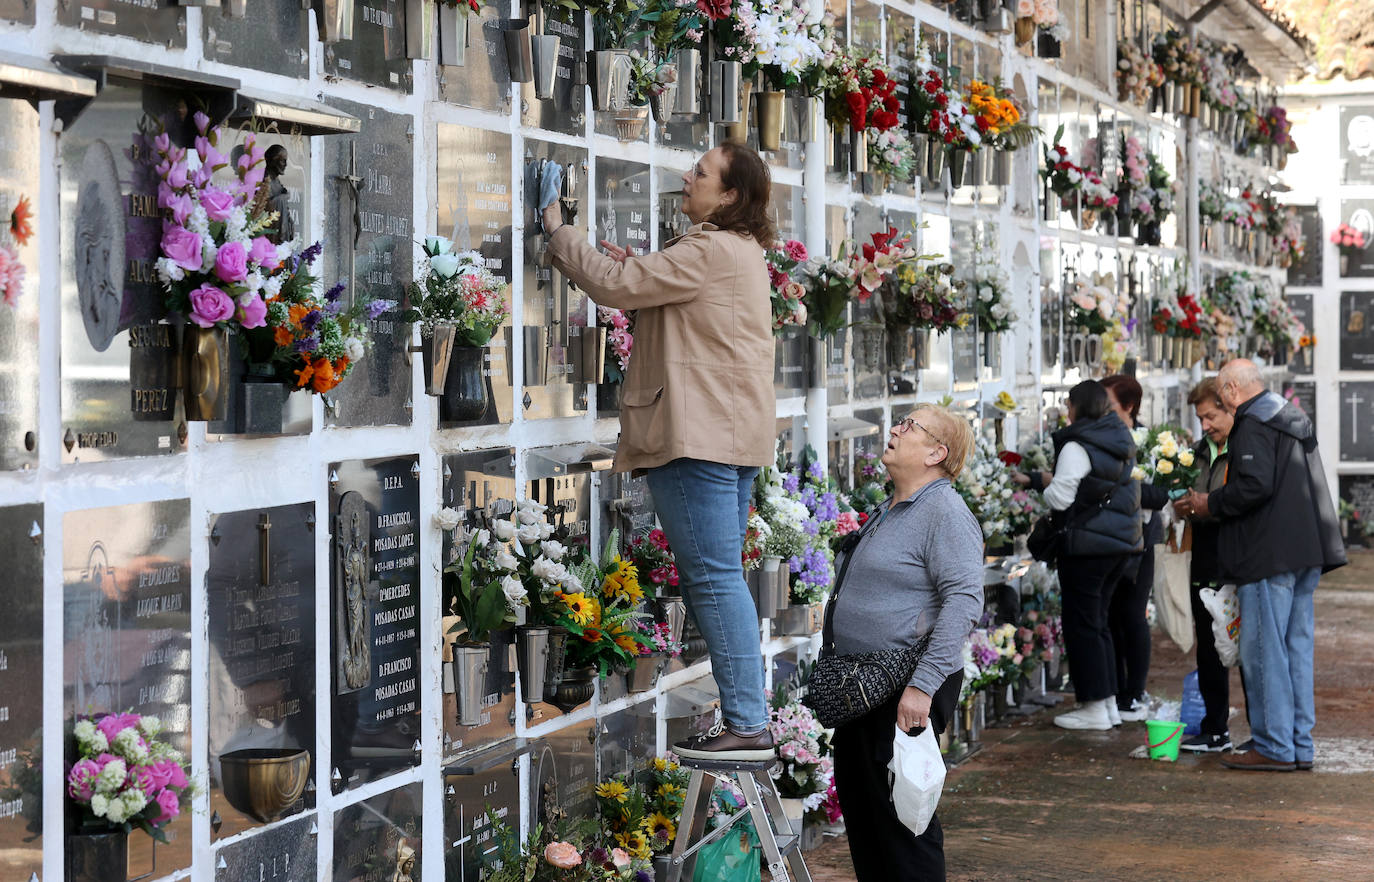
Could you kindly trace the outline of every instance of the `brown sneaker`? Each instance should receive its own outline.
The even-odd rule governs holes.
[[[692,737],[673,746],[673,750],[680,758],[728,762],[765,762],[776,758],[776,750],[772,735],[766,728],[759,733],[746,736],[735,733],[721,722],[717,722],[706,734]]]
[[[1221,757],[1222,766],[1233,769],[1259,771],[1274,771],[1285,772],[1294,771],[1297,766],[1295,762],[1285,762],[1272,759],[1262,754],[1257,749],[1253,748],[1243,753],[1234,753]]]
[[[1296,770],[1301,771],[1313,771],[1313,760],[1298,760],[1296,763]]]

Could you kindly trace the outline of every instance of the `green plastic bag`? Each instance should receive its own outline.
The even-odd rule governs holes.
[[[761,850],[752,831],[733,831],[699,850],[692,882],[761,882]]]

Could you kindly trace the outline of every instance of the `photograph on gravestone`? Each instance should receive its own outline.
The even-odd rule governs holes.
[[[184,48],[187,44],[185,8],[167,3],[131,2],[127,0],[68,0],[57,4],[57,23],[95,33],[125,36],[174,49]]]
[[[443,754],[446,758],[469,753],[515,737],[514,714],[518,712],[515,696],[514,672],[510,663],[512,634],[509,628],[491,634],[491,649],[487,662],[479,724],[467,726],[460,724],[457,685],[446,678],[442,696],[444,741]],[[474,453],[450,455],[442,457],[442,505],[458,511],[463,529],[469,531],[487,528],[493,519],[505,517],[513,510],[516,487],[513,474],[513,448],[501,448]],[[442,661],[446,664],[452,661],[452,647],[459,634],[451,632],[458,624],[455,574],[446,574],[442,578],[441,632],[444,636]],[[461,560],[465,548],[455,541],[457,530],[441,530],[443,566],[447,567]]]
[[[1338,397],[1340,432],[1339,462],[1374,462],[1374,381],[1359,382],[1342,382],[1338,384]]]
[[[312,813],[221,846],[216,851],[216,865],[215,882],[317,882],[318,821]]]
[[[1340,366],[1341,370],[1374,370],[1374,291],[1343,291],[1340,295],[1340,324],[1339,328]]]
[[[1344,167],[1343,184],[1374,184],[1374,105],[1348,104],[1340,107],[1340,158]]]
[[[315,524],[313,502],[263,509],[213,515],[206,580],[209,647],[209,715],[210,802],[221,826],[212,833],[224,839],[252,826],[312,808],[316,802],[315,719]]]
[[[1314,298],[1313,294],[1287,293],[1285,298],[1293,312],[1302,323],[1305,335],[1310,337],[1314,332]],[[1308,359],[1315,357],[1314,346],[1305,350],[1292,353],[1289,359],[1288,366],[1291,372],[1298,375],[1312,375],[1314,362]],[[1295,345],[1299,341],[1293,341]]]
[[[526,419],[575,416],[577,412],[577,386],[569,380],[568,330],[574,317],[585,323],[586,297],[549,264],[544,238],[536,221],[533,197],[524,198],[525,228],[523,279],[523,315],[516,326],[523,342],[522,365],[514,365],[514,349],[509,349],[508,366],[520,368],[511,375],[520,377],[523,388],[519,404]],[[564,221],[583,231],[597,222],[590,209],[587,151],[583,148],[526,139],[524,160],[527,172],[523,176],[527,191],[536,185],[527,182],[545,160],[563,165],[564,174],[560,200]],[[580,303],[584,313],[576,313]]]
[[[373,460],[354,460],[329,464],[331,584],[332,767],[328,776],[335,793],[419,763],[420,715],[420,545],[418,456],[411,455]]]
[[[1322,233],[1321,217],[1317,206],[1313,205],[1296,206],[1297,215],[1301,228],[1304,246],[1304,255],[1289,267],[1287,276],[1288,284],[1295,286],[1320,286],[1322,282],[1322,268],[1326,239]]]
[[[568,10],[554,3],[546,3],[543,7],[547,14],[543,34],[560,37],[552,98],[539,99],[535,83],[523,83],[516,90],[521,99],[521,121],[523,125],[580,137],[585,133],[585,115],[588,110],[584,85],[587,79],[585,62],[587,43],[584,35],[583,18],[580,12],[570,14]]]
[[[245,0],[245,13],[237,17],[229,14],[230,3],[226,2],[217,10],[210,6],[201,11],[205,58],[219,62],[305,79],[309,74],[310,12],[299,4],[274,0]]]
[[[1374,475],[1356,475],[1349,474],[1338,476],[1338,498],[1352,504],[1360,516],[1360,521],[1365,524],[1374,523]],[[1371,540],[1365,539],[1366,545]]]
[[[402,302],[413,275],[413,239],[417,231],[412,229],[413,117],[343,100],[333,100],[332,105],[362,120],[358,135],[330,137],[323,144],[325,221],[317,236],[331,245],[325,249],[321,270],[325,285],[346,282],[345,298],[359,295]],[[326,398],[325,414],[328,426],[410,425],[413,406],[409,324],[398,320],[399,308],[370,321],[372,342],[362,364]]]
[[[0,470],[27,469],[38,465],[38,338],[40,286],[37,233],[46,219],[35,215],[39,199],[39,116],[28,102],[0,98],[0,218],[18,216],[20,222],[4,224],[0,236],[0,253],[8,270],[0,291],[4,306],[0,310]]]
[[[1340,213],[1341,223],[1347,224],[1364,234],[1365,247],[1358,249],[1353,249],[1348,261],[1348,265],[1341,275],[1345,277],[1374,277],[1374,199],[1342,199]]]
[[[62,525],[64,700],[63,726],[71,727],[76,719],[129,711],[158,718],[163,732],[159,737],[189,759],[191,755],[191,588],[189,500],[177,499],[67,512]],[[131,879],[147,874],[162,877],[191,866],[191,812],[185,809],[163,829],[171,843],[162,845],[140,832],[128,837],[128,874]]]
[[[498,0],[482,4],[480,13],[439,4],[438,40],[439,50],[435,59],[438,78],[439,97],[443,102],[499,113],[508,112],[511,92],[506,49],[502,29],[502,22],[511,18],[511,0]]]
[[[28,880],[33,872],[42,873],[43,796],[42,751],[43,702],[35,699],[42,694],[45,674],[43,660],[43,504],[0,507],[0,552],[7,568],[6,614],[0,621],[0,879]]]
[[[1282,392],[1283,396],[1288,399],[1304,413],[1316,425],[1317,418],[1316,401],[1316,385],[1311,381],[1284,381]]]
[[[412,64],[406,53],[406,3],[402,0],[357,0],[353,5],[352,39],[323,44],[324,67],[326,74],[367,84],[410,93],[413,85]]]
[[[418,882],[422,877],[422,784],[416,781],[335,811],[334,822],[332,881],[337,882]]]
[[[495,849],[490,816],[518,831],[521,812],[519,758],[529,750],[524,744],[487,750],[472,756],[469,761],[446,768],[443,776],[444,798],[444,882],[478,882],[483,862]]]
[[[477,250],[491,273],[509,284],[513,275],[513,230],[510,135],[440,123],[437,128],[437,166],[436,173],[437,219],[435,233],[452,241],[454,252]],[[444,395],[439,397],[439,423],[442,428],[511,422],[513,414],[512,374],[507,370],[512,320],[508,317],[477,359],[464,360],[457,353],[451,361]],[[471,370],[473,361],[481,365],[481,396],[470,393],[477,381],[462,382],[463,369]],[[504,293],[508,307],[513,301],[513,288]],[[469,347],[462,351],[474,355]]]

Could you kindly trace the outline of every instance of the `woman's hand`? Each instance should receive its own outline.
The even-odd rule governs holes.
[[[542,221],[544,229],[547,234],[551,234],[563,224],[561,208],[557,199],[543,210],[542,217]]]
[[[926,727],[929,723],[929,714],[932,700],[931,696],[914,686],[907,686],[904,690],[897,709],[896,726],[904,732],[910,733],[914,729]]]
[[[1011,476],[1014,483],[1027,488],[1031,482],[1030,476],[1028,474],[1021,472],[1013,472]]]
[[[624,263],[627,258],[633,256],[633,251],[630,247],[622,248],[606,240],[601,240],[600,244],[608,256],[620,263]]]

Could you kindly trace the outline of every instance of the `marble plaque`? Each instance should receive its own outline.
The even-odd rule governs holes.
[[[520,375],[523,387],[519,403],[526,419],[575,416],[580,403],[585,411],[585,387],[579,402],[578,385],[569,381],[571,362],[568,351],[569,330],[575,319],[585,327],[589,310],[585,294],[579,291],[556,269],[546,264],[544,243],[531,224],[533,214],[527,214],[523,273],[524,313],[519,332],[524,335],[525,357]],[[562,200],[565,221],[584,231],[597,220],[590,213],[587,151],[582,148],[526,139],[525,163],[538,163],[546,158],[565,166],[565,195]]]
[[[444,773],[444,793],[445,881],[450,882],[478,882],[483,858],[495,850],[488,813],[515,829],[519,829],[521,808],[518,761],[528,748],[510,745],[473,755],[467,763],[449,767]]]
[[[1338,398],[1340,433],[1340,444],[1339,461],[1344,462],[1374,462],[1374,382],[1360,382],[1342,382],[1338,384]]]
[[[1305,246],[1303,258],[1294,262],[1288,270],[1288,284],[1296,286],[1320,286],[1322,282],[1322,270],[1326,239],[1322,234],[1322,227],[1320,213],[1315,205],[1296,206],[1297,217],[1300,223]]]
[[[439,124],[437,128],[437,233],[452,240],[456,251],[479,250],[490,272],[508,282],[512,281],[513,235],[510,135],[461,126]],[[484,371],[488,403],[486,412],[475,420],[463,422],[450,418],[446,399],[440,398],[440,427],[509,423],[513,414],[512,378],[507,369],[507,329],[512,325],[509,318],[488,344]],[[513,297],[513,288],[506,293],[508,304]]]
[[[1314,299],[1312,294],[1288,293],[1286,299],[1290,307],[1298,319],[1302,322],[1306,334],[1311,336],[1314,332]],[[1293,374],[1308,375],[1312,373],[1312,363],[1297,355],[1290,356],[1289,367]],[[1315,346],[1310,353],[1315,359]]]
[[[334,99],[331,105],[362,120],[358,135],[330,137],[323,142],[325,213],[321,235],[327,245],[321,262],[325,285],[348,280],[348,295],[402,301],[413,274],[413,146],[411,138],[414,122],[412,116],[389,113],[367,105]],[[328,397],[325,413],[328,426],[410,425],[413,406],[409,324],[399,321],[395,312],[388,312],[372,322],[372,346],[361,364]]]
[[[1340,295],[1340,369],[1345,370],[1374,371],[1374,291],[1343,291]]]
[[[36,0],[0,0],[0,19],[31,25],[35,23],[35,12]]]
[[[57,23],[95,33],[120,35],[173,48],[184,48],[186,44],[186,24],[184,8],[167,3],[153,2],[146,0],[70,0],[57,4]]]
[[[218,757],[232,751],[259,748],[305,749],[311,753],[310,780],[303,798],[283,814],[293,814],[314,806],[317,772],[315,765],[315,522],[313,502],[215,515],[212,523],[206,584],[209,622],[209,743],[211,804],[224,823],[215,834],[225,838],[257,823],[230,805],[221,789]]]
[[[1341,222],[1350,225],[1364,234],[1366,245],[1363,249],[1354,250],[1349,259],[1347,270],[1340,275],[1344,277],[1367,277],[1374,276],[1374,245],[1370,244],[1374,237],[1374,199],[1346,199],[1341,201]],[[1325,247],[1323,242],[1319,247]]]
[[[604,240],[632,250],[637,254],[646,254],[653,249],[653,229],[650,219],[650,167],[644,164],[608,158],[598,160],[596,168],[596,221],[594,235],[597,242]],[[565,343],[569,352],[576,355],[585,327],[584,302],[574,305]],[[584,410],[593,387],[575,383],[574,408]],[[679,215],[674,204],[670,207],[660,198],[661,218],[665,210],[674,219]],[[603,365],[595,365],[595,382],[600,383],[605,379]],[[660,247],[668,241],[659,230]],[[573,372],[576,364],[569,364],[568,369]],[[574,372],[569,379],[577,379]]]
[[[41,755],[43,718],[41,697],[44,678],[43,651],[43,504],[30,504],[0,508],[0,543],[7,569],[6,614],[0,621],[0,877],[23,880],[42,870],[42,768]]]
[[[1304,413],[1316,426],[1317,418],[1317,392],[1315,383],[1306,381],[1284,381],[1282,394]]]
[[[447,59],[437,59],[439,94],[443,102],[495,112],[508,113],[511,92],[507,56],[501,28],[502,21],[510,18],[510,0],[497,0],[482,4],[481,14],[457,14],[457,25],[467,47],[463,66],[446,64]],[[443,28],[445,19],[441,19],[439,27]]]
[[[597,739],[597,726],[591,721],[585,721],[546,736],[542,747],[533,751],[530,780],[531,790],[530,794],[531,804],[538,807],[531,815],[541,822],[546,822],[548,805],[546,795],[552,793],[554,804],[572,817],[583,815],[594,815],[596,811],[595,788],[597,777],[595,744]]]
[[[518,93],[521,97],[521,117],[523,125],[580,137],[585,133],[585,116],[588,111],[585,68],[585,55],[588,47],[581,14],[570,16],[571,21],[558,20],[551,16],[546,23],[544,34],[556,34],[561,38],[553,99],[540,100],[536,96],[533,82],[519,85]],[[550,3],[545,8],[556,14],[565,11]],[[504,45],[499,53],[504,62]]]
[[[409,93],[413,86],[412,63],[406,54],[405,13],[405,0],[354,0],[353,39],[323,44],[324,67],[326,74]]]
[[[642,702],[623,710],[600,718],[598,722],[598,764],[597,781],[604,780],[612,775],[635,772],[645,767],[650,759],[656,755],[656,725],[653,713],[653,702]],[[614,675],[623,681],[623,675]]]
[[[618,529],[622,537],[622,544],[628,544],[630,537],[648,532],[655,527],[655,515],[652,496],[646,477],[632,477],[630,473],[604,473],[601,477],[599,490],[602,507],[601,514],[601,533],[595,546],[602,549],[611,529]]]
[[[329,465],[330,505],[332,673],[332,738],[334,767],[329,777],[335,792],[379,777],[419,762],[420,714],[420,545],[418,456],[412,455],[380,459],[339,462]]]
[[[315,816],[311,814],[220,847],[217,851],[215,882],[316,882],[318,877],[317,862],[318,825]]]
[[[29,103],[17,100],[0,100],[0,217],[8,218],[23,203],[35,214],[29,222],[33,233],[21,243],[7,222],[0,233],[0,245],[11,262],[17,262],[23,269],[22,280],[3,291],[4,306],[0,307],[0,470],[31,468],[37,465],[39,296],[38,235],[46,219],[36,214],[39,203],[39,116]]]
[[[63,519],[63,549],[64,721],[68,724],[77,717],[125,711],[156,716],[163,726],[163,739],[189,758],[191,754],[191,588],[189,500],[178,499],[68,512]],[[165,828],[171,844],[162,845],[143,835],[129,838],[129,878],[149,873],[162,877],[191,865],[191,812],[184,812]]]
[[[335,812],[332,882],[417,882],[421,879],[422,783],[416,782],[388,791]]]
[[[1367,523],[1374,519],[1374,475],[1340,475],[1338,478],[1339,498],[1345,500],[1353,505],[1359,513],[1362,522]]]
[[[246,14],[238,19],[228,15],[228,2],[218,10],[207,8],[202,11],[202,24],[205,58],[224,63],[305,79],[309,76],[309,61],[310,11],[300,9],[300,4],[279,0],[246,0]]]
[[[852,367],[855,399],[875,399],[883,397],[887,388],[888,372],[887,333],[873,301],[867,302],[857,302],[851,307],[853,348]]]
[[[1374,184],[1374,105],[1345,104],[1340,107],[1340,157],[1344,165],[1343,184]]]

